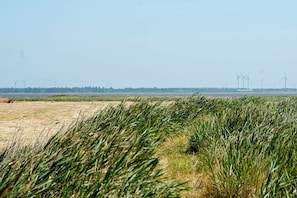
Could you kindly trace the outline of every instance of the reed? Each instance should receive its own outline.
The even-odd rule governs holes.
[[[251,97],[246,97],[238,99],[225,100],[220,112],[209,112],[211,118],[206,121],[202,120],[197,120],[195,132],[189,137],[188,151],[196,153],[200,160],[202,165],[208,168],[207,176],[211,178],[212,184],[208,191],[208,197],[295,197],[297,190],[297,172],[295,164],[297,163],[296,150],[297,146],[296,135],[296,99],[292,99],[276,102],[272,102],[268,99]],[[197,171],[201,168],[197,166]]]
[[[40,148],[32,148],[28,147],[20,149],[14,153],[3,152],[0,164],[1,171],[0,184],[0,197],[111,197],[179,197],[178,192],[185,188],[180,184],[167,181],[163,176],[162,170],[157,167],[159,160],[155,154],[155,150],[162,139],[162,130],[167,130],[171,128],[171,124],[165,116],[162,116],[162,106],[158,103],[153,104],[140,101],[128,107],[123,103],[116,107],[112,107],[98,114],[91,118],[80,121],[76,123],[66,131],[58,133],[49,140],[45,145]]]
[[[110,107],[96,114],[90,118],[86,118],[75,123],[67,130],[59,132],[44,144],[31,147],[19,147],[13,145],[2,152],[0,156],[0,197],[178,197],[182,196],[191,197],[297,197],[297,122],[297,98],[268,98],[252,97],[230,98],[208,98],[197,95],[190,97],[178,98],[167,100],[144,99],[136,98],[127,103],[123,102],[115,107]]]

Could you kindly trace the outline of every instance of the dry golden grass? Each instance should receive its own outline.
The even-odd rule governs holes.
[[[16,139],[24,145],[31,144],[38,140],[43,140],[52,135],[64,126],[68,126],[80,118],[93,115],[96,112],[110,105],[115,105],[120,103],[118,102],[113,102],[109,101],[107,102],[16,102],[14,103],[0,102],[0,148],[4,147],[12,141]]]
[[[0,98],[0,103],[11,103],[13,101],[9,98]]]

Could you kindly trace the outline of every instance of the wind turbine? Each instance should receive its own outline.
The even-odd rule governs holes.
[[[249,89],[249,84],[250,80],[249,76],[245,76],[243,77],[245,81],[246,79],[247,81],[247,89]]]
[[[285,70],[285,75],[284,76],[281,80],[281,81],[285,81],[285,89],[287,89],[287,84],[288,80],[287,73]]]
[[[285,72],[285,76],[280,80],[284,80],[285,85],[284,83],[285,86],[285,89],[287,89],[287,83],[288,79],[286,74]]]
[[[245,76],[242,76],[242,89],[246,88],[245,87]]]
[[[244,77],[241,75],[237,75],[236,81],[237,80],[238,88],[239,90],[240,84],[240,78]]]

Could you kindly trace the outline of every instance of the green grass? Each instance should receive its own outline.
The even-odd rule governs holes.
[[[116,107],[110,107],[90,118],[77,122],[67,130],[59,132],[46,143],[24,148],[19,148],[15,145],[5,150],[0,157],[0,197],[138,197],[280,197],[297,197],[297,122],[297,98],[291,97],[275,97],[207,98],[199,96],[164,99],[146,98],[134,98],[132,105],[127,106],[125,102]]]
[[[209,112],[212,116],[207,121],[196,119],[197,126],[189,140],[190,149],[198,156],[203,166],[207,167],[208,171],[206,172],[210,177],[212,181],[212,187],[209,191],[209,196],[216,197],[293,197],[297,195],[297,170],[295,164],[297,163],[296,118],[296,98],[291,98],[272,103],[269,99],[249,97],[239,99],[235,99],[224,101],[224,107],[219,111]],[[200,168],[201,167],[197,167],[197,172]]]
[[[162,115],[160,104],[150,104],[147,102],[138,102],[128,108],[123,103],[116,107],[112,107],[98,114],[92,118],[76,123],[64,133],[59,133],[48,141],[45,145],[38,148],[24,148],[13,154],[4,153],[4,157],[1,162],[0,195],[4,196],[6,194],[10,197],[29,197],[33,196],[54,197],[133,197],[178,197],[178,193],[182,188],[179,183],[170,182],[162,178],[162,170],[157,168],[159,159],[155,157],[155,149],[159,144],[163,137],[159,130],[170,131],[172,127],[168,119]]]

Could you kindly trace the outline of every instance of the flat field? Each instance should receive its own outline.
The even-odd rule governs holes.
[[[34,143],[38,140],[43,141],[61,129],[75,123],[77,119],[83,118],[90,116],[108,106],[120,104],[116,101],[84,102],[55,102],[33,101],[24,102],[7,103],[0,103],[0,148],[4,147],[12,141],[21,138],[22,141],[18,141],[25,145]]]

